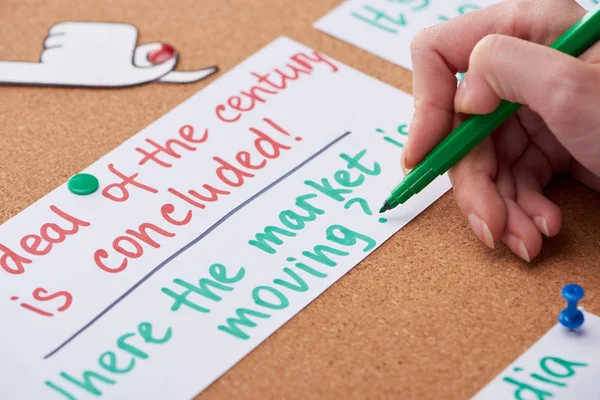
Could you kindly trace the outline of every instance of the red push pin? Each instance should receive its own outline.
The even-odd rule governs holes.
[[[148,54],[148,59],[151,63],[155,65],[163,63],[171,59],[175,54],[175,49],[171,46],[167,44],[162,44],[162,45]]]

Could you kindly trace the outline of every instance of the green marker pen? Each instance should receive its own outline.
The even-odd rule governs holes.
[[[390,210],[405,202],[428,186],[435,179],[446,172],[518,110],[523,105],[506,101],[502,101],[497,109],[489,114],[472,116],[461,124],[430,152],[420,164],[404,177],[403,181],[394,189],[381,208],[380,213]],[[600,39],[600,4],[590,11],[579,21],[554,42],[550,47],[577,58]]]

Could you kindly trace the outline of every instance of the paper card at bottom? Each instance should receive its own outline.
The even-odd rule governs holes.
[[[477,400],[513,399],[522,400],[566,399],[595,400],[600,399],[600,317],[584,311],[585,321],[581,328],[575,331],[570,331],[558,323],[537,342],[507,368],[472,399]]]

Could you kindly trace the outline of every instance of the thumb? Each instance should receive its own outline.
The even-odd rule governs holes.
[[[600,167],[597,155],[600,150],[600,144],[597,138],[600,134],[600,116],[597,109],[600,98],[600,70],[597,65],[591,64],[548,47],[516,38],[502,35],[488,35],[477,44],[470,55],[468,72],[458,88],[455,97],[455,111],[467,114],[487,114],[496,109],[502,99],[528,106],[531,110],[540,115],[550,130],[567,150],[580,162],[595,173],[600,173]],[[598,51],[595,47],[587,52]]]

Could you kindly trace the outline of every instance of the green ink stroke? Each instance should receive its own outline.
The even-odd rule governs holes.
[[[270,255],[276,254],[279,246],[284,246],[286,239],[296,237],[309,223],[313,222],[320,216],[325,214],[325,210],[315,204],[320,201],[332,200],[338,203],[343,203],[345,209],[349,209],[355,204],[369,217],[374,214],[365,198],[357,197],[348,199],[358,187],[362,186],[368,176],[378,176],[381,172],[381,167],[379,163],[373,162],[368,165],[363,161],[367,154],[367,150],[362,150],[354,156],[343,153],[338,155],[345,163],[345,169],[340,169],[334,172],[334,180],[326,177],[314,180],[305,180],[303,184],[315,192],[301,195],[295,198],[295,208],[289,208],[278,212],[278,221],[281,225],[273,224],[266,226],[262,231],[255,234],[253,239],[248,240],[249,245]],[[174,306],[178,308],[183,304],[202,312],[198,305],[190,304],[186,298],[189,293],[184,293],[186,296]],[[407,125],[401,125],[398,129],[399,133],[404,135]],[[319,260],[323,260],[323,254],[315,255]],[[177,298],[172,292],[164,292],[172,297]],[[335,265],[334,261],[329,261],[325,264]],[[336,249],[328,251],[336,254]]]

